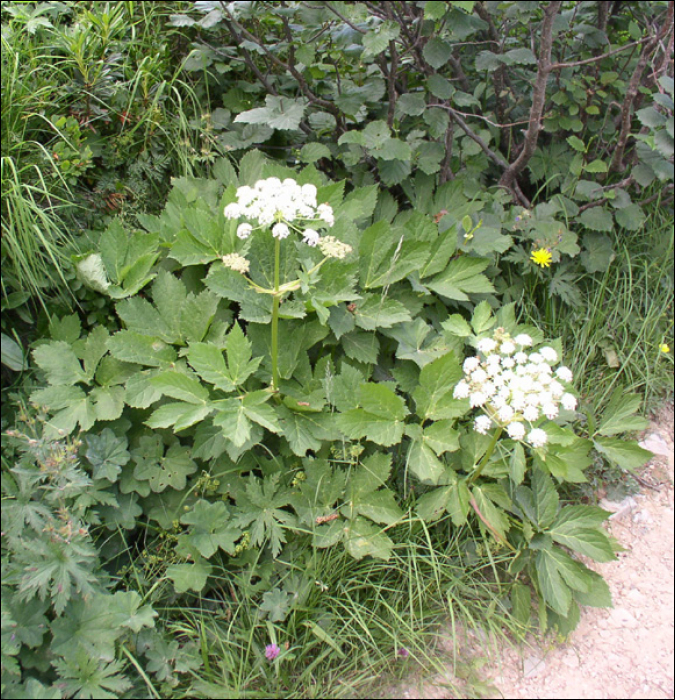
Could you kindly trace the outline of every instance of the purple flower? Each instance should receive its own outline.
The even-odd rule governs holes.
[[[280,653],[280,648],[275,644],[270,644],[265,647],[265,657],[270,661],[272,661],[278,657]]]
[[[403,658],[407,658],[409,655],[409,651],[404,647],[403,647],[399,649],[398,654],[399,656]]]

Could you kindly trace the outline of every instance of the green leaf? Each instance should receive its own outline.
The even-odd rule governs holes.
[[[235,391],[236,387],[230,376],[222,350],[213,343],[199,343],[191,343],[187,352],[187,358],[189,363],[201,377],[205,381],[226,392],[230,392]]]
[[[156,409],[144,423],[152,429],[173,427],[176,433],[201,421],[213,412],[213,406],[209,405],[195,405],[190,403],[178,402],[170,402],[163,405]]]
[[[459,314],[452,314],[441,324],[442,328],[452,335],[457,337],[464,338],[470,337],[473,333],[469,323]]]
[[[403,421],[408,412],[402,398],[398,396],[388,387],[381,384],[363,384],[360,391],[360,403],[362,408],[349,411],[336,417],[335,421],[339,429],[352,439],[358,439],[364,437],[381,445],[390,446],[401,441],[403,430]]]
[[[156,375],[151,380],[151,384],[156,387],[164,395],[193,404],[204,404],[209,397],[209,392],[196,378],[177,371],[163,371]]]
[[[354,317],[356,325],[367,331],[377,330],[379,328],[389,328],[399,323],[412,320],[410,313],[406,307],[398,301],[377,295],[370,294],[365,296],[362,301],[357,302]]]
[[[406,460],[406,465],[409,471],[423,483],[432,484],[437,484],[445,470],[445,466],[438,458],[430,446],[421,440],[413,440],[410,444]]]
[[[604,207],[595,206],[585,210],[579,216],[579,222],[586,228],[596,231],[613,231],[613,220],[610,211]]]
[[[332,154],[329,148],[325,144],[313,142],[304,145],[300,152],[300,159],[305,163],[313,163],[323,158],[330,158]],[[323,200],[319,199],[316,201],[322,202]]]
[[[235,398],[214,402],[217,408],[217,412],[214,417],[213,421],[214,425],[221,427],[224,436],[230,440],[235,446],[240,447],[244,445],[250,436],[251,425],[249,420],[246,415],[242,401]]]
[[[584,249],[581,254],[580,259],[587,271],[592,273],[605,271],[616,257],[613,246],[612,240],[607,236],[603,234],[593,233],[584,233],[583,240]]]
[[[182,305],[180,319],[180,334],[185,341],[192,342],[201,341],[207,333],[215,317],[219,301],[216,295],[207,290],[196,295],[189,293]]]
[[[556,520],[549,528],[549,532],[555,541],[579,553],[592,558],[597,561],[604,562],[615,560],[616,558],[607,534],[599,525],[607,518],[608,514],[600,508],[588,506],[570,506],[563,508]]]
[[[452,48],[447,42],[437,37],[432,37],[425,45],[423,49],[423,56],[426,62],[433,68],[437,70],[443,66],[452,57]]]
[[[459,362],[454,353],[450,352],[424,366],[420,374],[418,388],[411,394],[415,402],[417,415],[424,419],[433,420],[456,417],[459,406],[464,407],[464,402],[460,402],[452,398],[452,393],[455,385],[459,382],[463,375]]]
[[[177,491],[185,488],[187,476],[195,472],[197,467],[190,457],[188,449],[178,444],[172,445],[164,456],[161,438],[144,436],[140,440],[139,448],[132,450],[132,456],[136,462],[134,477],[141,481],[148,481],[152,490],[157,493],[163,491],[170,486]]]
[[[561,615],[566,616],[572,602],[572,593],[564,581],[559,570],[558,555],[563,554],[560,550],[553,548],[548,550],[542,549],[537,551],[535,557],[535,563],[540,591],[545,601],[550,607]]]
[[[295,524],[296,520],[292,515],[283,509],[290,501],[290,493],[287,488],[279,487],[280,473],[278,472],[261,480],[253,476],[249,476],[245,489],[245,493],[239,495],[236,499],[239,511],[233,522],[236,526],[244,528],[250,525],[251,540],[254,545],[263,545],[266,541],[270,541],[273,557],[277,556],[281,550],[281,545],[286,541],[284,530]]]
[[[533,471],[531,488],[521,485],[516,490],[516,499],[527,517],[540,529],[548,527],[555,519],[558,511],[559,501],[558,494],[550,476],[539,469]]]
[[[481,515],[480,520],[485,524],[489,523],[488,528],[502,540],[506,540],[506,533],[510,527],[507,515],[501,507],[494,504],[493,501],[495,494],[491,488],[492,484],[484,484],[480,485],[474,484],[471,488],[471,492],[476,506]]]
[[[409,93],[405,93],[399,97],[396,103],[396,110],[399,115],[406,115],[419,116],[424,112],[426,105],[423,94]]]
[[[262,602],[260,606],[261,611],[267,613],[268,619],[272,622],[280,622],[286,619],[291,609],[291,603],[293,598],[292,594],[283,591],[276,587],[269,591],[265,592],[262,597]]]
[[[368,31],[363,37],[363,45],[364,49],[362,55],[364,59],[378,55],[384,51],[388,46],[390,41],[397,38],[400,33],[400,26],[395,22],[391,21],[387,21],[378,26],[376,29]]]
[[[574,135],[571,135],[566,138],[568,144],[575,150],[582,153],[586,153],[586,146],[582,140],[578,137]]]
[[[130,455],[127,449],[128,443],[126,438],[117,436],[107,427],[98,435],[91,434],[84,437],[87,444],[86,458],[93,467],[92,477],[95,479],[104,478],[113,483],[117,480],[122,467],[129,461]]]
[[[445,78],[437,73],[433,73],[427,80],[427,87],[434,96],[444,100],[448,99],[452,96],[454,89],[449,81]]]
[[[270,392],[263,390],[255,392],[249,393],[244,396],[243,403],[244,414],[252,421],[266,428],[272,432],[277,433],[282,432],[282,428],[279,422],[278,417],[273,407],[265,404],[271,397]]]
[[[471,322],[474,332],[478,336],[493,327],[496,321],[493,317],[492,313],[492,309],[488,302],[484,300],[478,304],[474,310]]]
[[[593,444],[596,450],[623,469],[632,471],[644,465],[653,456],[651,452],[640,447],[636,441],[628,441],[620,438],[598,437],[593,440]]]
[[[604,173],[608,172],[608,165],[603,160],[597,159],[587,163],[584,167],[584,171],[592,173]]]
[[[341,341],[343,349],[348,357],[358,361],[370,364],[376,364],[380,348],[379,341],[375,333],[371,333],[363,331],[353,331],[342,336]]]
[[[72,385],[78,382],[87,382],[88,378],[70,344],[64,341],[52,341],[37,347],[33,351],[33,357],[37,365],[46,372],[48,382],[53,385]]]
[[[462,256],[449,264],[446,270],[431,280],[425,283],[430,289],[450,299],[461,301],[469,301],[468,293],[489,293],[494,292],[494,288],[487,278],[482,273],[490,264],[489,260],[485,259]]]
[[[354,190],[348,194],[341,205],[337,208],[335,213],[336,217],[343,216],[350,220],[357,222],[362,221],[371,217],[376,206],[378,194],[378,185],[365,186]]]
[[[240,122],[256,124],[264,124],[278,130],[295,130],[299,128],[306,106],[305,98],[295,99],[271,95],[267,95],[265,99],[266,106],[242,112],[234,119],[235,123]]]
[[[344,528],[344,541],[345,550],[353,557],[358,560],[368,555],[385,560],[390,559],[394,546],[394,542],[375,525],[362,518],[357,518]]]
[[[119,360],[149,366],[161,367],[174,362],[176,358],[175,349],[160,339],[147,336],[128,330],[121,330],[111,336],[108,342],[110,353]]]
[[[459,449],[459,432],[452,427],[454,422],[451,420],[440,420],[424,428],[423,437],[424,443],[430,447],[438,456],[445,452],[453,452]]]
[[[17,372],[25,370],[28,366],[21,346],[14,340],[4,333],[1,334],[1,362],[11,370]]]
[[[638,394],[632,393],[626,394],[623,388],[617,388],[613,393],[607,406],[602,415],[602,419],[596,433],[605,436],[612,436],[620,433],[643,430],[648,426],[648,421],[643,417],[633,415],[641,409],[642,397]]]
[[[242,534],[240,530],[229,523],[230,515],[226,505],[221,501],[210,503],[200,498],[194,505],[191,511],[181,516],[180,522],[189,526],[188,532],[179,536],[178,548],[187,554],[192,547],[208,560],[219,548],[231,555],[235,553],[236,542]]]
[[[176,593],[186,593],[189,589],[199,593],[206,584],[207,578],[211,574],[213,567],[207,562],[200,560],[193,563],[173,564],[166,568],[166,576],[173,581]]]
[[[628,206],[620,209],[615,212],[615,218],[618,225],[630,231],[636,231],[641,229],[644,225],[646,218],[643,208],[638,204],[634,203],[628,205]]]

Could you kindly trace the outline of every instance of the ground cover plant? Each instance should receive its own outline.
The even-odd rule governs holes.
[[[93,107],[165,108],[157,125],[147,111],[139,112],[129,157],[113,162],[105,155],[132,122],[130,117],[97,137],[98,156],[78,120],[20,150],[34,197],[24,209],[3,209],[3,231],[19,219],[34,227],[50,195],[67,205],[91,191],[85,174],[60,173],[53,189],[35,163],[36,154],[77,145],[89,171],[127,183],[133,165],[187,133],[205,150],[156,168],[158,188],[139,191],[137,208],[79,217],[86,236],[64,263],[64,276],[80,305],[69,310],[45,298],[29,355],[27,338],[3,336],[3,359],[16,412],[3,427],[3,695],[10,697],[336,697],[367,693],[381,673],[443,667],[433,647],[443,623],[518,636],[535,627],[567,635],[579,620],[580,605],[611,605],[608,588],[576,555],[609,562],[616,548],[601,526],[607,515],[584,489],[607,474],[635,470],[651,456],[629,437],[647,424],[638,414],[669,383],[672,372],[672,5],[615,3],[199,3],[162,3],[156,16],[149,3],[3,3],[3,62],[16,50],[20,26],[40,55],[56,40],[86,39],[88,25],[111,29],[90,39],[106,76],[105,92],[77,93]],[[113,51],[138,42],[155,18],[166,24],[144,47],[173,47],[141,83],[142,47],[123,78]],[[175,104],[160,101],[166,72],[184,77],[195,100],[168,123]],[[25,271],[19,252],[39,266],[64,248],[42,241],[36,249],[3,247],[3,265]],[[16,273],[4,304],[36,291]],[[455,657],[456,669],[482,691],[467,661]],[[19,62],[11,80],[25,88]],[[13,179],[19,202],[27,180]]]

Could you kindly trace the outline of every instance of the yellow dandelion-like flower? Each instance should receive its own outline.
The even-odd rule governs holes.
[[[545,249],[540,249],[533,252],[531,256],[531,261],[538,265],[542,267],[549,267],[552,260],[552,256],[551,252]]]
[[[663,343],[659,345],[659,350],[664,353],[668,353],[670,352],[670,348],[668,344],[664,343]]]

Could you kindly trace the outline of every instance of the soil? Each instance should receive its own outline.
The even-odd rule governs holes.
[[[673,406],[670,402],[653,420],[641,440],[642,446],[654,452],[654,458],[637,474],[642,485],[640,492],[619,502],[602,499],[600,505],[613,513],[607,521],[607,529],[624,549],[615,561],[602,564],[584,560],[587,565],[603,575],[612,592],[613,608],[584,608],[579,626],[564,643],[533,638],[520,648],[501,646],[496,653],[491,649],[480,649],[480,640],[474,637],[476,657],[487,656],[490,660],[478,674],[489,686],[483,695],[475,678],[463,685],[474,690],[463,697],[530,699],[540,698],[563,699],[657,699],[674,697],[674,519],[673,482],[674,477]],[[428,681],[412,680],[389,691],[386,697],[411,698],[455,698],[448,688],[463,683],[449,672]],[[448,659],[452,650],[448,643]]]

